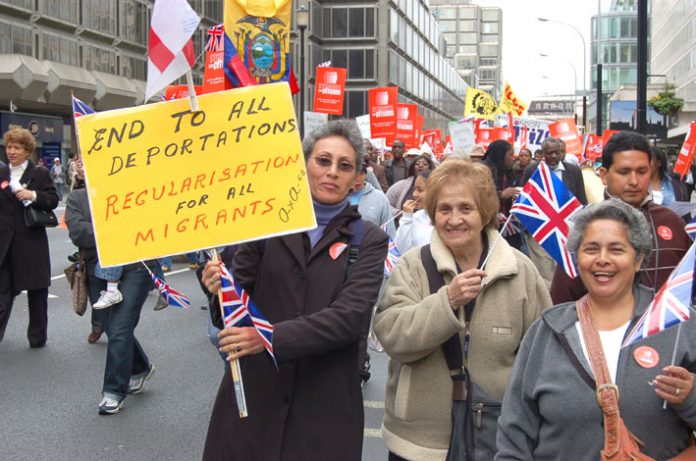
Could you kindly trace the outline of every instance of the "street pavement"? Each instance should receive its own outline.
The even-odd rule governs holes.
[[[190,310],[166,309],[155,313],[156,291],[151,291],[145,303],[136,335],[157,370],[147,383],[144,392],[127,398],[119,415],[99,416],[96,408],[100,400],[106,349],[106,336],[93,346],[85,340],[90,331],[89,308],[84,317],[78,317],[72,310],[70,292],[62,271],[69,264],[67,258],[75,249],[69,240],[66,229],[48,229],[51,255],[53,281],[49,291],[49,321],[47,346],[41,349],[30,349],[26,337],[28,318],[25,294],[17,297],[4,340],[0,344],[0,461],[53,460],[200,460],[212,406],[223,372],[223,364],[207,337],[207,311],[200,308],[206,302],[193,273],[183,261],[175,264],[167,279],[171,285],[191,298],[192,306]],[[364,460],[387,460],[387,450],[380,436],[387,363],[386,355],[372,352],[372,377],[363,389],[365,406]],[[229,443],[234,443],[233,433]]]

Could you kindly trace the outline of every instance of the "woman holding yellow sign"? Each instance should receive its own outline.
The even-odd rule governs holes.
[[[363,155],[363,144],[356,122],[338,119],[306,136],[303,145],[307,175],[318,227],[309,231],[240,245],[232,265],[235,279],[248,293],[274,326],[273,344],[278,370],[264,351],[263,343],[254,328],[226,328],[220,334],[220,350],[233,359],[240,359],[250,416],[243,420],[239,418],[230,374],[223,378],[212,413],[203,459],[312,459],[359,460],[361,456],[364,419],[358,360],[358,343],[364,321],[370,314],[379,292],[387,250],[387,236],[375,226],[362,220],[355,207],[349,205],[347,197]],[[208,262],[202,274],[203,285],[213,294],[220,288],[219,262]],[[223,328],[218,317],[214,323]]]

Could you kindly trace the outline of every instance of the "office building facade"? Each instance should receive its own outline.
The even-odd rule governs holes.
[[[502,86],[502,42],[503,18],[502,9],[495,7],[482,7],[472,3],[468,0],[430,0],[431,8],[440,25],[446,43],[445,56],[469,85],[487,91],[498,99]]]
[[[347,68],[345,115],[352,118],[368,113],[367,90],[376,87],[399,86],[399,102],[417,104],[425,118],[425,128],[440,128],[446,134],[447,122],[463,117],[465,92],[467,85],[443,55],[444,45],[438,24],[424,0],[385,0],[354,2],[309,0],[305,2],[310,12],[310,22],[306,32],[306,74],[308,78],[304,107],[311,111],[314,82],[314,69],[319,64],[330,60],[333,66]],[[295,69],[299,69],[299,44],[296,39],[293,46]]]
[[[673,117],[669,126],[668,139],[680,143],[687,131],[690,122],[696,118],[696,2],[692,0],[653,0],[650,13],[652,34],[651,41],[651,55],[650,66],[651,82],[659,87],[667,83],[674,85],[676,90],[676,95],[684,100],[684,106],[681,112],[677,117]]]

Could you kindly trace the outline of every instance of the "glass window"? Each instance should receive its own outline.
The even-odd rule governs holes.
[[[346,97],[347,103],[347,110],[346,108],[348,118],[354,118],[363,115],[367,113],[366,95],[366,91],[347,91]]]
[[[474,19],[478,18],[478,6],[472,6],[468,7],[464,6],[460,6],[459,9],[459,18],[462,19],[464,18],[469,19]]]
[[[348,8],[349,23],[349,32],[348,37],[361,37],[365,36],[364,13],[364,8]]]
[[[369,8],[365,8],[365,36],[370,37],[375,36],[375,8],[371,7],[367,7]]]
[[[43,33],[42,36],[42,59],[54,61],[75,66],[79,66],[78,46],[77,42],[74,38],[65,36]]]
[[[500,10],[496,8],[484,8],[486,9],[482,9],[482,20],[485,21],[499,21],[500,19]]]
[[[364,50],[348,50],[348,78],[355,78],[360,79],[364,78],[365,73],[364,58]]]
[[[375,50],[371,49],[365,49],[365,78],[375,78],[375,70],[374,66],[375,62]]]
[[[4,37],[0,42],[0,53],[5,54],[20,54],[29,56],[33,56],[32,49],[32,34],[29,28],[19,26],[0,22],[0,37]]]
[[[10,0],[9,3],[13,5],[27,9],[32,9],[33,0]]]
[[[331,57],[333,67],[347,68],[348,66],[347,50],[332,50]]]
[[[479,42],[479,40],[478,33],[474,32],[466,32],[468,33],[463,33],[459,34],[459,37],[460,43],[465,44],[475,44]]]
[[[115,34],[116,24],[115,6],[111,0],[93,0],[91,1],[82,3],[82,23],[88,28],[113,35]]]
[[[121,17],[120,24],[120,36],[124,39],[136,43],[144,45],[147,43],[149,28],[149,14],[146,2],[139,0],[121,0],[121,4],[120,13]]]
[[[205,16],[211,19],[217,23],[222,22],[222,2],[218,0],[205,0]]]
[[[78,24],[78,2],[75,0],[47,0],[40,3],[40,11],[47,15],[61,20],[75,24]]]
[[[347,8],[332,8],[332,29],[331,37],[346,37],[348,32],[347,23]]]
[[[124,55],[120,55],[120,75],[127,78],[131,79],[146,80],[146,73],[147,61],[141,58]]]
[[[456,25],[457,25],[456,21],[440,21],[440,28],[442,32],[455,32],[456,30]]]
[[[83,45],[83,67],[89,70],[94,70],[109,73],[116,73],[115,68],[115,52],[113,51],[98,47],[87,45]]]
[[[389,30],[390,38],[393,43],[398,44],[399,34],[398,19],[398,15],[395,10],[390,10],[389,17],[390,21],[389,24]]]
[[[433,7],[432,10],[433,16],[439,20],[446,19],[456,19],[456,7]]]
[[[499,31],[499,23],[495,22],[490,22],[486,23],[482,23],[482,32],[484,33],[493,34],[497,34]]]

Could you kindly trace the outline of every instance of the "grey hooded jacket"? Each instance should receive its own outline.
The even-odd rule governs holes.
[[[604,440],[602,411],[596,399],[594,377],[589,364],[582,351],[579,335],[575,324],[578,319],[574,303],[566,303],[547,310],[529,329],[520,347],[499,420],[496,461],[519,460],[556,460],[595,461],[599,459]],[[658,460],[670,459],[685,448],[691,428],[696,427],[696,390],[692,390],[687,399],[679,406],[662,409],[663,401],[658,398],[649,383],[669,365],[677,336],[677,327],[673,327],[623,349],[620,354],[616,380],[620,393],[620,412],[629,430],[645,443],[642,452]],[[696,313],[692,313],[691,319],[682,325],[678,341],[675,364],[696,373]],[[653,347],[659,354],[659,363],[651,368],[642,368],[634,358],[634,350],[641,346]],[[652,297],[652,291],[640,286],[634,289],[635,303],[634,314],[629,331],[647,307]]]

